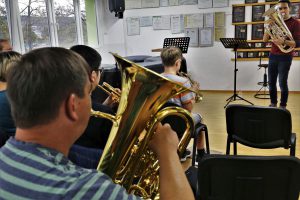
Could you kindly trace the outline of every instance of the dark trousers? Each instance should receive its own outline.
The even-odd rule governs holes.
[[[292,61],[280,61],[272,59],[270,59],[269,62],[268,70],[269,82],[269,89],[271,101],[272,104],[277,104],[277,84],[276,86],[277,81],[277,77],[278,77],[280,89],[281,89],[281,93],[280,106],[285,106],[287,105],[288,95],[289,90],[288,87],[288,76],[290,68]]]

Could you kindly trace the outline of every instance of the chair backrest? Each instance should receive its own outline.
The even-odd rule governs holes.
[[[297,200],[299,196],[300,184],[299,185],[300,175],[300,161],[297,157],[283,156],[264,156],[235,156],[215,155],[204,158],[199,164],[198,169],[198,184],[200,200],[280,200]]]
[[[248,146],[258,148],[275,148],[280,147],[289,148],[291,138],[292,130],[291,114],[288,110],[279,108],[245,105],[241,105],[233,104],[226,107],[226,120],[227,130],[228,136],[241,143]]]

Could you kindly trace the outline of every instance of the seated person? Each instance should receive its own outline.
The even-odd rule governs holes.
[[[0,199],[138,199],[133,195],[129,195],[122,186],[113,183],[109,176],[95,170],[82,168],[75,165],[67,158],[70,148],[83,132],[86,127],[90,117],[91,103],[90,95],[93,87],[87,72],[87,64],[78,54],[63,48],[53,47],[33,50],[23,56],[19,62],[10,69],[7,78],[7,92],[12,108],[12,114],[17,128],[15,136],[10,138],[0,150],[0,182],[1,188]],[[178,158],[177,151],[178,139],[176,133],[167,125],[159,124],[149,145],[158,157],[160,168],[159,175],[160,189],[160,199],[187,199],[194,199],[193,194]]]
[[[11,115],[11,111],[9,102],[6,95],[7,81],[6,76],[7,78],[7,72],[10,68],[16,61],[20,59],[21,55],[19,53],[12,51],[8,51],[6,52],[1,52],[0,55],[0,111],[1,109],[0,116],[0,128],[8,135],[12,136],[15,134],[15,130],[16,130],[14,122]]]
[[[107,140],[112,126],[112,122],[108,119],[91,116],[87,127],[84,132],[80,137],[75,143],[75,144],[86,147],[93,148],[104,149]],[[92,90],[94,91],[99,83],[101,74],[100,68],[102,59],[100,54],[94,49],[88,46],[84,45],[76,45],[69,48],[73,51],[77,53],[84,58],[88,65],[89,77],[92,84]],[[111,107],[116,103],[112,96],[109,96],[102,104],[95,102],[92,98],[92,106],[93,110],[113,114],[113,111]]]
[[[172,80],[188,88],[193,88],[188,78],[179,76],[176,74],[179,72],[181,64],[182,56],[181,50],[179,48],[175,47],[167,47],[169,48],[164,48],[161,53],[161,59],[164,66],[164,71],[162,74],[163,76]],[[195,101],[195,94],[192,92],[187,91],[187,92],[179,94],[179,95],[169,100],[171,102],[176,104],[181,107],[182,107],[191,112],[195,125],[201,122],[202,118],[200,114],[198,114],[192,113],[193,105]],[[204,155],[205,154],[204,145],[204,133],[200,133],[199,136],[197,146],[197,160],[201,159]],[[186,157],[190,157],[191,156],[191,152],[187,149],[186,152],[183,158],[182,157],[182,161],[185,161]]]

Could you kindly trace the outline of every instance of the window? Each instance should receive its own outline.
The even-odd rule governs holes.
[[[86,17],[86,11],[85,0],[80,0],[80,10],[81,16],[80,16],[81,18],[83,33],[84,44],[88,44],[87,26]]]
[[[76,44],[77,44],[77,33],[75,15],[73,0],[55,0],[54,3],[54,9],[56,20],[57,26],[58,24],[57,31],[59,46],[63,47],[68,48]]]
[[[84,44],[89,45],[96,45],[98,44],[97,27],[96,19],[97,19],[96,15],[95,4],[95,0],[80,0],[80,8],[82,25],[83,33]]]
[[[45,1],[43,0],[20,0],[18,1],[19,5],[19,8],[23,33],[25,49],[27,51],[33,50],[32,49],[41,47],[50,46],[49,31],[49,27],[46,9]]]
[[[9,30],[7,20],[7,15],[5,3],[5,0],[0,0],[0,39],[9,39]]]

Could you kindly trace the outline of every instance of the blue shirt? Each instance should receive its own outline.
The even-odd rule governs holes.
[[[16,128],[14,122],[12,118],[10,106],[10,104],[8,100],[6,95],[6,91],[0,91],[0,128],[7,133],[11,135],[15,135]]]
[[[138,197],[127,194],[126,190],[119,185],[113,184],[110,178],[106,175],[95,170],[86,169],[76,166],[61,153],[55,150],[47,148],[37,144],[30,143],[19,141],[11,137],[6,144],[0,149],[0,199],[106,199],[138,199]]]

